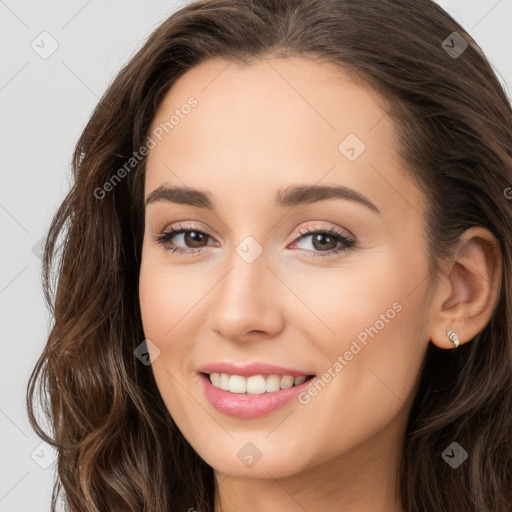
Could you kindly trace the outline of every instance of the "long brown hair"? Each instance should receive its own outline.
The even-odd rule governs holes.
[[[464,29],[431,0],[202,0],[183,7],[161,24],[114,80],[98,104],[76,145],[73,162],[74,184],[52,220],[44,250],[43,281],[45,297],[54,319],[46,346],[33,371],[26,391],[30,421],[38,434],[58,449],[57,475],[51,509],[62,492],[71,511],[212,511],[215,484],[213,471],[189,445],[173,421],[159,393],[151,369],[134,357],[134,350],[144,339],[138,299],[138,278],[144,222],[143,190],[145,158],[125,164],[147,141],[149,126],[163,97],[177,79],[200,62],[215,57],[246,63],[268,56],[301,56],[337,63],[387,100],[400,137],[399,151],[427,200],[427,231],[432,282],[436,282],[440,260],[451,257],[460,235],[470,226],[484,226],[499,240],[503,266],[498,302],[489,323],[474,339],[453,351],[440,350],[430,342],[422,370],[419,389],[411,410],[398,478],[401,501],[406,512],[445,511],[511,512],[512,504],[512,201],[512,115],[510,102],[485,56]],[[469,458],[455,471],[440,458],[443,451],[454,440],[468,452]],[[36,418],[36,399],[42,406],[53,430],[46,433]],[[126,171],[105,194],[105,185],[123,165]],[[455,42],[462,48],[469,44],[460,56],[453,53]]]

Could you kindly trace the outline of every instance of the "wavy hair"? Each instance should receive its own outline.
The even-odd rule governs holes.
[[[73,184],[51,222],[44,249],[42,282],[52,321],[47,343],[29,379],[26,396],[30,422],[39,436],[57,448],[57,472],[50,506],[53,512],[61,495],[71,512],[160,512],[196,510],[206,512],[213,510],[215,481],[212,468],[193,450],[174,423],[160,395],[151,370],[134,356],[134,349],[144,340],[138,294],[138,280],[144,224],[144,157],[106,195],[97,193],[147,140],[149,127],[165,94],[179,77],[204,60],[220,57],[235,63],[250,63],[269,56],[299,56],[338,64],[385,99],[399,135],[398,149],[410,173],[427,200],[428,255],[433,283],[437,279],[440,260],[453,257],[458,238],[468,227],[484,226],[498,239],[503,261],[499,296],[490,321],[478,335],[455,351],[441,350],[430,342],[421,372],[419,388],[409,417],[397,482],[403,509],[408,512],[442,511],[509,512],[512,508],[512,201],[512,113],[509,99],[486,57],[467,32],[431,0],[204,0],[186,4],[161,24],[115,78],[99,102],[76,145],[72,163]],[[469,453],[469,458],[455,471],[441,459],[442,451],[455,440]],[[469,46],[457,59],[442,44],[455,31]],[[47,433],[36,416],[38,405],[52,428]]]

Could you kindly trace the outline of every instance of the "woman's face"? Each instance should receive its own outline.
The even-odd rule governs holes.
[[[351,81],[349,74],[334,65],[297,58],[264,60],[244,67],[218,59],[202,63],[180,78],[167,94],[153,122],[145,182],[146,213],[140,280],[140,301],[144,330],[153,359],[152,370],[164,402],[179,428],[198,454],[219,473],[263,478],[291,475],[333,460],[357,462],[398,450],[416,389],[420,368],[429,340],[429,276],[426,248],[423,199],[398,156],[393,126],[376,95]],[[162,243],[155,240],[170,230],[179,231]]]

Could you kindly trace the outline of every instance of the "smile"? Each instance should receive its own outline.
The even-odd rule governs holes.
[[[202,392],[207,400],[215,410],[225,415],[242,419],[253,419],[268,415],[287,404],[297,402],[298,395],[314,382],[316,376],[303,374],[299,371],[288,370],[259,365],[251,365],[243,367],[233,368],[233,365],[220,365],[216,364],[214,369],[219,371],[210,371],[210,368],[203,367],[197,374]]]

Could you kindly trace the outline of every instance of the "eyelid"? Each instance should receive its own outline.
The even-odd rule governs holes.
[[[185,221],[178,221],[174,223],[166,226],[164,229],[158,230],[159,233],[167,233],[172,231],[193,230],[199,231],[204,233],[216,240],[221,238],[214,234],[202,224],[198,222],[192,221],[191,222]]]
[[[294,233],[291,242],[294,242],[304,236],[310,236],[318,232],[322,233],[332,231],[339,235],[347,239],[355,242],[356,238],[349,230],[340,227],[334,224],[328,223],[332,225],[326,226],[321,226],[312,223],[315,222],[321,223],[327,221],[311,221],[307,225],[299,227]]]

